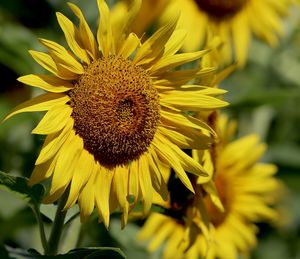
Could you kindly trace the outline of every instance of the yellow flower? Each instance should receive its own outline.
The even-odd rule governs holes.
[[[79,201],[82,221],[89,216],[96,206],[101,220],[108,226],[111,213],[119,209],[123,212],[122,225],[126,224],[129,211],[139,201],[143,201],[143,211],[145,215],[151,208],[153,188],[166,200],[167,187],[162,175],[172,167],[185,186],[192,192],[194,191],[186,172],[197,175],[205,181],[207,175],[202,166],[183,152],[180,148],[207,148],[213,140],[201,132],[202,128],[215,134],[205,123],[188,115],[185,111],[213,110],[228,104],[216,97],[226,91],[197,85],[188,85],[188,81],[212,73],[212,69],[199,69],[180,71],[173,71],[176,67],[199,59],[210,50],[206,50],[190,53],[176,54],[182,43],[181,31],[176,30],[177,17],[165,25],[143,43],[135,34],[130,32],[131,21],[137,15],[141,2],[136,0],[120,20],[113,19],[104,0],[97,0],[101,16],[96,38],[92,33],[80,9],[74,4],[68,4],[80,22],[78,28],[63,14],[57,12],[57,18],[71,51],[52,41],[40,39],[41,43],[48,49],[48,53],[29,51],[37,63],[54,75],[27,75],[19,78],[20,82],[49,91],[16,107],[5,119],[23,112],[48,111],[32,133],[47,135],[30,180],[30,186],[51,177],[51,187],[48,195],[44,201],[50,204],[60,198],[63,193],[69,191],[65,209]]]
[[[276,169],[275,165],[257,162],[265,150],[265,144],[259,144],[257,135],[250,135],[228,143],[229,136],[233,131],[233,124],[224,124],[225,120],[221,117],[220,128],[224,129],[221,136],[222,141],[219,145],[219,152],[215,159],[214,183],[224,210],[220,210],[217,200],[208,190],[200,202],[198,194],[197,202],[189,202],[186,211],[178,211],[174,205],[175,201],[173,200],[167,214],[173,217],[157,214],[151,214],[140,234],[141,239],[151,239],[149,245],[150,250],[154,250],[166,240],[166,245],[163,251],[163,258],[222,258],[226,259],[237,258],[239,254],[247,255],[256,244],[256,234],[258,229],[254,223],[266,220],[274,221],[278,219],[278,212],[271,207],[277,202],[278,192],[281,188],[281,184],[274,176]],[[191,230],[191,220],[195,226]],[[192,210],[199,212],[191,214]],[[190,246],[183,246],[187,242]]]
[[[154,21],[159,17],[167,5],[169,0],[154,0],[148,1],[143,0],[142,3],[140,11],[136,18],[133,22],[133,26],[132,29],[137,35],[141,36],[145,33],[145,29],[149,28]],[[121,1],[118,1],[114,7],[114,9],[119,9],[126,8],[126,3]],[[112,10],[113,13],[116,10]]]
[[[201,0],[171,0],[163,15],[162,20],[169,20],[175,12],[181,11],[181,16],[179,22],[179,26],[187,30],[188,34],[185,40],[183,47],[183,51],[193,51],[204,45],[207,35],[210,33],[220,36],[224,43],[222,50],[222,55],[225,63],[230,63],[233,56],[242,67],[246,61],[250,40],[251,42],[252,33],[272,46],[276,45],[278,41],[278,36],[284,35],[284,30],[281,18],[288,14],[288,8],[293,0]]]

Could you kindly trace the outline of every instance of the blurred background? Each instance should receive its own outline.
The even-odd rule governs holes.
[[[261,259],[279,259],[300,258],[300,96],[300,33],[299,10],[291,10],[291,16],[285,20],[286,37],[282,39],[278,48],[273,49],[258,41],[252,42],[248,63],[244,70],[235,72],[219,86],[229,91],[225,98],[232,104],[226,111],[239,122],[239,136],[256,132],[270,146],[263,160],[278,165],[278,177],[287,185],[287,194],[282,207],[282,222],[275,228],[265,224],[260,224],[259,241],[258,246],[253,252],[252,258]],[[0,120],[4,117],[13,107],[32,96],[40,94],[38,90],[23,85],[15,80],[22,75],[32,73],[43,73],[42,69],[33,61],[28,53],[29,49],[42,50],[37,38],[46,38],[65,45],[62,33],[56,21],[55,12],[59,11],[74,19],[64,0],[0,0]],[[30,133],[38,121],[42,114],[35,113],[18,115],[0,126],[0,171],[28,177],[31,173],[39,150],[43,142],[43,136],[35,136]],[[98,222],[95,215],[81,226],[78,217],[70,222],[69,227],[63,238],[63,250],[67,251],[76,246],[120,246],[129,258],[157,258],[158,252],[153,255],[147,254],[144,245],[134,241],[140,222],[130,223],[121,233],[117,217],[113,219],[109,232]],[[25,249],[32,247],[42,252],[36,221],[32,212],[25,203],[0,188],[0,259],[4,244]],[[76,0],[72,1],[81,7],[94,32],[98,21],[98,12],[95,1]],[[55,209],[53,205],[42,205],[42,211],[45,222],[51,223]],[[69,219],[78,213],[76,206],[69,213]],[[111,6],[114,1],[108,1]]]

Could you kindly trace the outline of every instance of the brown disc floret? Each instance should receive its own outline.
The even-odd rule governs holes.
[[[75,131],[83,140],[85,149],[89,151],[101,165],[112,168],[118,165],[124,165],[131,161],[139,158],[148,148],[154,137],[159,121],[160,115],[159,96],[157,90],[152,84],[150,76],[144,69],[121,57],[110,56],[106,58],[100,58],[87,67],[85,72],[79,79],[70,93],[70,105],[73,109],[72,116],[74,120],[74,127]]]
[[[246,4],[247,0],[195,0],[195,1],[200,9],[217,19],[222,19],[233,16],[235,14]]]

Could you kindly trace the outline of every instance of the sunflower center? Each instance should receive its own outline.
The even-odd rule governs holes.
[[[70,93],[70,105],[73,109],[72,116],[74,120],[74,128],[76,132],[83,140],[84,146],[95,158],[101,165],[112,168],[118,165],[124,165],[131,161],[139,158],[148,148],[152,141],[158,125],[160,117],[160,109],[158,92],[152,84],[150,76],[145,70],[140,67],[135,65],[130,61],[120,57],[111,56],[107,58],[102,58],[97,60],[87,67],[85,72],[79,79]]]
[[[210,220],[215,227],[216,227],[222,224],[225,220],[229,212],[231,204],[231,198],[229,193],[229,189],[227,187],[226,179],[221,175],[216,174],[215,180],[215,184],[218,192],[219,197],[221,201],[225,211],[221,212],[212,202],[208,197],[205,198],[205,202],[208,213],[209,217],[210,215]]]
[[[224,18],[229,17],[235,14],[244,6],[247,1],[248,0],[195,0],[199,8],[208,14],[215,17],[216,18],[220,19]]]

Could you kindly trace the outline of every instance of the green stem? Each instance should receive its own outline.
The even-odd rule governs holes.
[[[44,251],[44,253],[47,253],[48,249],[48,245],[46,237],[43,223],[41,215],[39,208],[39,206],[33,206],[32,208],[37,220],[39,228],[41,240]]]
[[[66,201],[68,196],[68,192],[65,192],[65,193],[61,198],[59,201],[53,225],[50,236],[48,242],[48,250],[46,254],[49,255],[55,255],[57,254],[60,240],[63,229],[65,217],[67,213],[67,210],[63,210]]]

